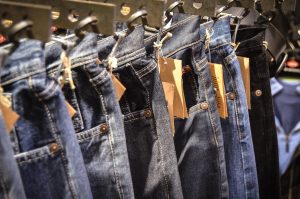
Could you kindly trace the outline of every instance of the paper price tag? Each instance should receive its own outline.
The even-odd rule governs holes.
[[[175,117],[183,118],[187,118],[188,116],[185,100],[183,88],[182,73],[182,62],[183,61],[170,58],[162,58],[160,57],[158,62],[161,80],[163,82],[169,83],[174,85],[175,86],[174,91],[174,97],[173,112]]]
[[[250,110],[251,108],[251,95],[250,78],[250,62],[249,58],[245,57],[241,57],[239,56],[237,57],[240,65],[242,76],[243,81],[245,89],[246,96],[248,109]]]
[[[211,76],[212,80],[216,93],[216,100],[217,106],[220,116],[220,117],[225,118],[229,117],[228,116],[226,100],[226,95],[224,81],[223,73],[223,69],[221,64],[209,63],[210,71]]]
[[[117,100],[120,101],[120,100],[125,92],[126,88],[124,86],[115,76],[115,75],[112,74],[112,80],[115,88]]]
[[[70,105],[68,101],[65,100],[65,101],[67,108],[69,114],[71,118],[76,114],[76,110]]]
[[[17,121],[19,117],[19,115],[15,112],[13,111],[11,107],[11,103],[9,99],[5,96],[2,93],[0,96],[0,108],[2,112],[5,125],[8,132],[11,132],[14,127],[14,126]]]

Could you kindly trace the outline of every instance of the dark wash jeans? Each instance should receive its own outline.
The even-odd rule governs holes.
[[[14,156],[11,142],[9,138],[9,135],[4,124],[3,120],[2,113],[0,113],[0,166],[0,198],[3,199],[26,199],[25,192],[24,190],[22,181],[16,161],[14,158]]]
[[[229,187],[229,195],[231,199],[254,199],[259,198],[259,191],[255,159],[248,112],[247,107],[246,98],[240,67],[236,55],[232,46],[231,47],[230,20],[230,16],[224,16],[214,23],[213,22],[207,23],[200,28],[201,34],[205,33],[207,28],[211,27],[212,28],[210,32],[211,36],[209,44],[209,50],[207,50],[207,55],[211,58],[211,62],[218,63],[223,65],[223,72],[225,85],[227,104],[228,118],[221,120],[222,129],[224,138],[224,142],[226,165]]]
[[[123,120],[120,108],[116,98],[112,81],[111,76],[104,66],[95,63],[98,57],[97,50],[97,34],[90,33],[86,35],[80,43],[69,52],[69,57],[71,58],[73,79],[76,87],[75,90],[71,90],[69,85],[64,86],[63,90],[67,100],[77,112],[73,119],[73,123],[76,131],[76,135],[81,148],[91,187],[94,198],[112,198],[133,199],[134,195],[127,151]],[[48,46],[47,64],[49,64],[47,68],[49,73],[55,75],[57,72],[57,63],[61,49],[59,49],[59,45]]]
[[[125,37],[118,47],[115,55],[118,61],[118,67],[112,71],[119,79],[126,88],[125,92],[119,103],[124,117],[127,146],[135,195],[136,198],[159,199],[171,198],[178,199],[183,198],[181,184],[177,165],[175,149],[170,124],[167,108],[158,70],[157,65],[154,59],[146,56],[146,51],[144,47],[144,31],[142,26],[138,26],[132,33]],[[98,42],[98,54],[105,66],[108,55],[116,42],[113,37],[109,37]]]
[[[261,27],[245,27],[239,29],[236,42],[240,43],[236,53],[239,56],[250,57],[250,76],[251,98],[251,110],[249,110],[250,123],[254,148],[257,170],[259,186],[260,198],[269,198],[276,199],[280,198],[279,166],[278,153],[278,146],[276,129],[275,125],[273,105],[270,85],[269,62],[270,59],[266,50],[263,45],[265,28]]]
[[[80,149],[76,139],[74,129],[66,106],[64,97],[59,85],[55,80],[47,76],[44,57],[44,51],[41,42],[34,40],[28,40],[21,43],[13,53],[6,59],[4,67],[1,72],[1,83],[5,92],[11,95],[13,109],[20,115],[19,119],[10,135],[12,142],[16,160],[18,164],[27,198],[34,199],[34,198],[53,199],[78,198],[87,199],[92,198],[89,182]]]
[[[216,104],[214,91],[210,75],[210,71],[205,52],[205,46],[203,45],[204,35],[199,34],[200,16],[192,16],[181,14],[175,14],[173,18],[173,25],[168,29],[164,30],[164,33],[168,32],[172,33],[172,37],[164,42],[162,52],[163,56],[182,60],[183,71],[188,71],[183,74],[183,86],[189,115],[187,119],[182,119],[176,118],[175,123],[175,144],[178,161],[178,165],[182,184],[184,198],[194,199],[213,199],[228,198],[228,187],[225,162],[222,131]],[[153,49],[151,45],[157,38],[153,36],[146,39],[149,54],[153,54]]]
[[[297,150],[296,150],[290,165],[289,166],[286,172],[282,175],[280,179],[281,187],[281,198],[284,199],[299,199],[300,197],[300,148],[299,146]]]

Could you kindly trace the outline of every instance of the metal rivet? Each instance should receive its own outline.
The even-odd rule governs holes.
[[[108,131],[108,126],[105,124],[101,124],[100,126],[100,130],[103,134],[104,133]]]
[[[111,180],[114,185],[116,182],[116,181],[115,177],[112,177]]]
[[[259,97],[260,96],[262,95],[262,91],[260,90],[256,90],[255,93],[255,95]]]
[[[204,110],[208,109],[208,103],[207,102],[203,102],[201,103],[200,104],[200,108]]]
[[[151,117],[152,115],[152,114],[151,110],[147,110],[144,112],[144,116],[147,118]]]
[[[236,97],[235,93],[232,93],[232,92],[228,94],[230,100],[234,100]]]
[[[49,149],[51,153],[57,153],[55,152],[59,151],[59,147],[57,143],[53,143],[49,145]]]

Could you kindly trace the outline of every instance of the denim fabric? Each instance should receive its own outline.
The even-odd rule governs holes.
[[[244,27],[238,30],[236,43],[239,43],[236,53],[239,56],[249,57],[250,63],[251,110],[249,110],[250,123],[256,161],[257,169],[260,198],[270,198],[275,199],[280,197],[279,166],[277,136],[274,118],[274,114],[271,91],[269,78],[270,76],[269,69],[268,54],[263,45],[265,31],[265,27],[257,27]],[[255,94],[259,91],[261,91],[261,95]]]
[[[295,152],[289,165],[289,166],[286,171],[281,177],[280,181],[281,185],[281,199],[299,199],[300,193],[300,147],[298,147]]]
[[[183,198],[175,151],[167,108],[157,66],[156,62],[151,58],[147,57],[143,42],[144,36],[144,31],[142,26],[138,26],[133,32],[123,39],[117,48],[115,56],[118,61],[118,67],[113,70],[113,72],[126,88],[125,92],[119,103],[125,120],[125,129],[128,153],[135,195],[136,198],[149,198],[158,199],[170,198],[179,199]],[[105,66],[107,62],[107,57],[116,42],[113,37],[109,37],[98,42],[98,50],[99,56]]]
[[[175,14],[173,18],[173,23],[171,27],[166,30],[162,33],[171,32],[173,37],[164,42],[162,49],[163,56],[182,60],[183,72],[183,86],[189,115],[187,119],[175,118],[175,144],[181,181],[182,185],[184,198],[193,199],[199,199],[228,198],[228,187],[225,161],[222,131],[216,104],[214,90],[211,79],[209,67],[205,52],[204,39],[199,35],[200,16],[189,16],[182,14]],[[148,46],[148,53],[152,54],[151,43],[157,39],[153,36],[146,39]]]
[[[236,55],[233,48],[230,44],[231,43],[230,24],[230,16],[226,16],[213,23],[207,23],[200,28],[200,32],[204,34],[207,28],[211,30],[208,31],[211,36],[207,53],[212,63],[218,63],[223,65],[223,71],[227,102],[228,118],[224,119],[221,119],[221,123],[224,139],[224,143],[226,162],[226,166],[229,185],[229,194],[232,199],[242,198],[249,199],[259,198],[259,191],[256,167],[255,158],[252,140],[249,117],[246,101],[246,97],[240,68]]]
[[[21,43],[13,53],[6,59],[4,67],[1,72],[1,82],[5,92],[9,95],[12,101],[12,107],[20,116],[11,135],[12,142],[16,160],[18,164],[24,187],[27,197],[32,199],[37,198],[55,198],[59,199],[72,198],[78,198],[87,199],[92,198],[90,187],[79,146],[76,140],[74,129],[66,106],[64,97],[59,85],[54,79],[47,77],[44,56],[44,51],[41,42],[34,40],[28,40]]]
[[[3,122],[2,113],[0,113],[1,114],[0,119],[0,198],[3,199],[26,199],[25,192],[24,190],[22,181],[16,161],[14,158],[14,156],[11,143],[8,132],[5,130],[6,128]]]
[[[73,79],[76,87],[75,90],[70,89],[69,85],[64,86],[63,90],[67,100],[77,112],[73,118],[73,123],[76,131],[76,135],[81,148],[91,187],[94,198],[112,198],[133,199],[134,195],[129,164],[124,128],[124,124],[119,105],[117,101],[111,76],[104,66],[95,62],[98,56],[97,51],[97,34],[90,33],[85,36],[83,40],[72,49],[68,54],[71,59]],[[48,46],[48,53],[47,60],[49,73],[56,74],[59,51],[58,46]]]

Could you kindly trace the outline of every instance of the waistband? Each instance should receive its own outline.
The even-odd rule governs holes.
[[[72,69],[73,68],[80,66],[84,64],[88,64],[94,62],[98,58],[97,49],[97,41],[99,38],[98,34],[93,33],[88,33],[83,39],[68,52],[67,53],[68,56],[71,60]],[[46,60],[47,70],[51,73],[52,71],[57,70],[57,65],[58,67],[61,63],[60,56],[63,50],[60,43],[54,43],[54,44],[47,46],[45,51],[46,55]],[[76,42],[76,36],[68,38],[68,41],[72,42]]]
[[[174,23],[168,28],[163,30],[161,34],[163,38],[166,33],[172,33],[172,37],[167,40],[163,43],[162,50],[163,57],[164,56],[170,56],[175,53],[179,51],[199,43],[201,42],[201,39],[199,33],[200,17],[198,16],[175,13],[174,14],[173,18],[174,20],[174,16],[178,22]],[[157,39],[158,34],[147,37],[144,42],[147,47],[153,46]]]
[[[200,25],[200,31],[201,39],[203,40],[207,39],[208,40],[210,49],[212,50],[221,46],[230,44],[231,43],[230,20],[231,17],[228,15],[226,15],[222,17],[215,21],[210,21],[206,23]]]
[[[245,27],[240,29],[239,29],[237,33],[236,43],[238,43],[237,54],[241,53],[245,53],[250,54],[248,53],[262,52],[266,49],[265,48],[263,45],[263,41],[265,40],[265,27]],[[232,33],[234,32],[233,30]]]
[[[40,73],[46,71],[46,68],[44,62],[44,54],[43,43],[39,41],[30,39],[20,42],[19,46],[8,56],[4,62],[4,66],[1,70],[1,85],[6,85],[18,80],[28,77],[34,74]]]
[[[146,51],[144,43],[144,36],[145,32],[143,26],[139,25],[140,26],[136,26],[134,30],[120,41],[117,47],[114,55],[117,60],[118,67],[138,58],[146,55]],[[97,42],[97,49],[99,58],[103,61],[106,61],[113,48],[117,41],[114,37],[115,36],[111,36]],[[123,32],[124,32],[128,30],[124,30]]]
[[[210,47],[213,48],[223,45],[231,43],[230,24],[230,16],[228,15],[220,17],[217,21],[209,21],[201,24],[201,20],[199,16],[178,14],[179,15],[175,15],[176,19],[176,23],[173,24],[168,28],[162,31],[163,36],[168,32],[172,33],[172,37],[164,42],[162,51],[164,56],[169,56],[181,50],[192,46],[199,43],[203,43],[204,45],[207,38],[207,33],[212,34],[210,40]],[[153,35],[145,39],[145,45],[150,45],[156,41],[157,35]]]

